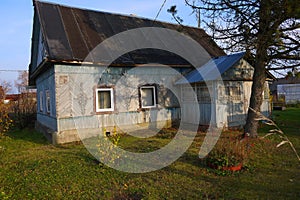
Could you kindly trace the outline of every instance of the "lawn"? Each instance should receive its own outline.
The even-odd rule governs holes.
[[[0,140],[0,199],[298,199],[300,195],[300,164],[290,147],[286,144],[278,148],[275,147],[280,141],[275,135],[264,139],[258,139],[254,141],[251,157],[246,167],[241,171],[233,173],[227,173],[223,176],[208,168],[198,157],[199,148],[204,137],[204,133],[199,132],[189,150],[175,162],[169,166],[157,171],[141,174],[124,173],[99,164],[89,153],[81,143],[75,143],[55,146],[48,143],[42,135],[31,129],[13,130]],[[295,146],[297,151],[300,152],[300,109],[290,108],[284,111],[274,111],[273,117],[276,122],[288,136]],[[154,149],[169,142],[172,137],[172,133],[167,133],[166,138],[162,135],[146,139],[142,142],[126,135],[121,137],[121,146],[133,150],[140,151],[144,149]],[[264,135],[269,127],[262,125],[260,131],[260,135]],[[221,141],[230,132],[226,131],[222,135]],[[239,134],[236,131],[229,134]]]

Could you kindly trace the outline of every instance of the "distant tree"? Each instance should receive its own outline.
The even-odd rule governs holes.
[[[15,86],[18,90],[19,93],[24,93],[29,91],[28,86],[29,81],[28,78],[29,76],[28,71],[24,70],[25,71],[19,72],[18,78],[19,79],[15,80]]]
[[[225,50],[236,52],[237,51],[246,51],[246,60],[254,66],[254,72],[252,89],[250,101],[250,107],[259,112],[263,99],[262,95],[266,78],[265,69],[284,69],[288,68],[299,67],[300,55],[300,10],[299,1],[291,0],[185,0],[185,3],[192,8],[201,12],[203,21],[207,28],[212,34],[214,39],[218,41]],[[249,109],[244,132],[255,138],[257,135],[258,122],[256,113]]]
[[[2,94],[2,98],[5,98],[6,94],[10,92],[12,89],[12,84],[9,82],[4,80],[0,80],[0,94]]]
[[[286,78],[294,77],[293,76],[293,72],[292,71],[288,71],[285,77]]]
[[[293,68],[292,71],[288,71],[286,75],[285,74],[285,78],[289,78],[294,77],[300,78],[300,72],[295,68]]]

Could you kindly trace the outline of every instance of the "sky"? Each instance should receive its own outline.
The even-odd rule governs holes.
[[[32,0],[1,0],[0,9],[1,7],[0,18],[0,77],[0,81],[8,81],[14,84],[14,80],[16,80],[19,73],[14,70],[28,70],[28,66],[30,62],[31,40],[33,21],[33,14],[34,10]],[[46,1],[70,6],[89,9],[129,15],[132,14],[150,19],[154,19],[163,4],[164,0],[95,0],[48,0]],[[177,5],[178,12],[183,20],[183,25],[196,26],[197,24],[196,17],[191,14],[193,10],[184,4],[184,0],[167,0],[157,19],[156,20],[177,23],[167,11],[172,5]],[[15,88],[11,93],[17,92]]]

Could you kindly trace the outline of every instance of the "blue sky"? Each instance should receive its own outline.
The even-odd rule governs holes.
[[[1,70],[27,70],[30,60],[31,36],[32,29],[33,11],[32,0],[1,0],[0,9],[1,7],[0,18],[0,65],[0,80],[6,80],[12,82],[17,79],[18,72],[5,72]],[[49,0],[47,1],[76,7],[105,11],[115,13],[130,14],[134,14],[138,16],[154,19],[164,0],[105,0]],[[184,5],[184,0],[167,0],[158,18],[158,20],[175,23],[175,21],[167,11],[168,8],[173,5],[177,5],[177,9],[181,17],[184,21],[183,24],[193,26],[197,24],[195,16],[191,15],[192,9]]]

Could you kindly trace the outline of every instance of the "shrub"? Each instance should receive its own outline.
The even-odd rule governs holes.
[[[7,133],[8,131],[13,124],[11,123],[13,122],[10,118],[8,114],[8,108],[9,108],[7,104],[4,104],[2,100],[0,102],[0,111],[1,109],[0,116],[0,136],[1,136],[5,135],[6,131]]]
[[[12,112],[13,110],[12,116],[14,120],[15,124],[15,126],[21,129],[24,129],[22,128],[33,126],[36,119],[36,94],[34,93],[25,92],[20,94],[19,95],[18,100],[15,102],[14,103],[12,107]]]
[[[105,163],[109,163],[113,164],[120,158],[120,154],[114,151],[116,147],[119,143],[121,137],[120,134],[117,133],[116,128],[115,126],[111,135],[110,132],[106,132],[106,128],[103,129],[102,132],[103,135],[99,135],[97,147],[98,147],[98,152],[101,159]]]
[[[239,139],[238,137],[230,136],[220,139],[217,144],[214,148],[208,155],[206,158],[206,162],[208,166],[215,169],[222,170],[226,169],[229,167],[231,167],[244,164],[246,161],[248,157],[249,152],[248,151],[248,143]]]

